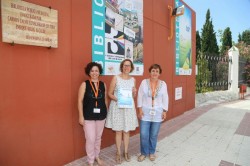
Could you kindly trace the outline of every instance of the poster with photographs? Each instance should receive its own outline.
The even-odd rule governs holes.
[[[187,7],[185,5],[185,10],[184,14],[178,17],[176,17],[176,75],[191,75],[192,73],[192,26],[192,15],[191,10]],[[183,5],[183,3],[179,0],[175,0],[175,6],[178,7]]]
[[[125,59],[131,59],[129,60],[133,61],[133,53],[132,55],[133,51],[133,42],[129,41],[130,40],[125,40]]]
[[[132,60],[135,66],[135,70],[133,71],[132,75],[143,75],[143,0],[106,0],[104,5],[102,6],[95,1],[92,1],[92,60],[101,63],[104,69],[104,75],[115,75],[120,73],[119,68],[120,62],[125,59],[129,59]]]

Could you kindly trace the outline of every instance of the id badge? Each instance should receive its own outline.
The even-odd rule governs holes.
[[[150,110],[149,114],[153,116],[155,116],[156,115],[156,111],[154,109],[150,109]]]
[[[94,108],[94,113],[100,113],[100,108]]]

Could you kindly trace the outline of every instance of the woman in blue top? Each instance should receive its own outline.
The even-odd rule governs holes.
[[[156,64],[152,64],[149,69],[150,75],[150,79],[144,79],[141,83],[138,93],[137,104],[138,110],[139,108],[138,116],[140,120],[140,134],[141,154],[138,158],[138,161],[141,162],[148,156],[151,161],[154,161],[156,157],[155,152],[157,141],[157,139],[160,127],[162,121],[166,119],[166,113],[168,110],[168,97],[167,86],[165,82],[159,79],[159,77],[162,72],[160,65]]]

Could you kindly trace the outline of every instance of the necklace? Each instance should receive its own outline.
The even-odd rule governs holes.
[[[158,86],[158,80],[155,82],[154,82],[150,80],[150,87],[152,94],[152,107],[154,107],[154,102],[156,94],[157,84]]]

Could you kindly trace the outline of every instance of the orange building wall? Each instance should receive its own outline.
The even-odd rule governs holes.
[[[59,166],[70,162],[85,155],[84,145],[85,141],[83,131],[78,122],[77,99],[79,85],[87,78],[84,73],[85,64],[91,61],[91,7],[92,1],[88,0],[60,0],[56,1],[44,0],[26,0],[28,2],[44,6],[49,6],[58,11],[58,48],[54,49],[49,49],[42,47],[19,45],[12,46],[6,43],[0,42],[0,166],[12,166],[16,165],[21,166]],[[161,78],[167,82],[170,99],[170,103],[168,115],[168,119],[175,117],[195,107],[195,83],[194,66],[192,76],[175,76],[175,39],[169,40],[167,39],[170,34],[170,21],[168,5],[174,6],[172,0],[144,0],[144,76],[136,76],[138,89],[141,80],[148,77],[148,67],[153,63],[161,64],[163,71]],[[102,148],[114,144],[114,133],[108,129],[104,129]],[[193,20],[192,34],[193,46],[192,63],[195,64],[195,14],[193,11],[192,22]],[[174,99],[174,88],[183,86],[183,99],[176,101]],[[105,81],[108,86],[112,76],[102,76],[101,80]],[[138,133],[138,130],[131,135]]]

